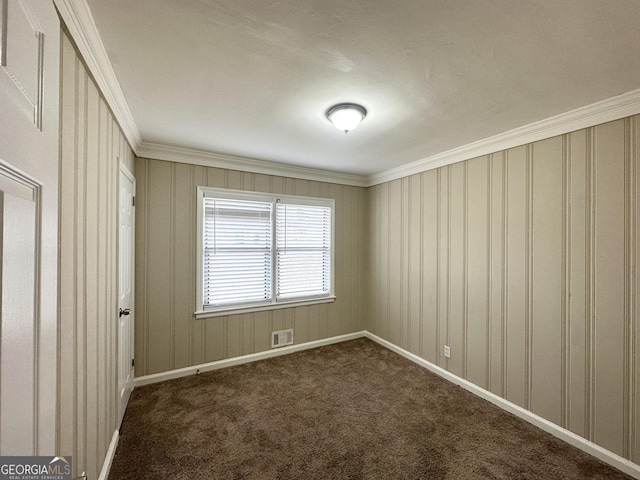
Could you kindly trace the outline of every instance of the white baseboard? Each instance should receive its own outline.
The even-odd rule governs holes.
[[[106,456],[104,460],[103,464],[98,480],[107,480],[113,460],[115,455],[116,449],[119,439],[119,431],[120,430],[116,429],[113,434]]]
[[[155,374],[147,375],[135,378],[134,385],[136,387],[191,375],[205,372],[253,362],[319,347],[365,337],[367,332],[362,331],[344,335],[288,346],[278,348],[252,354],[187,367],[183,368]]]
[[[635,478],[640,480],[640,466],[590,441],[535,414],[446,370],[367,331],[364,333],[366,337],[423,367],[449,381],[509,412],[549,433],[575,447],[601,460]]]

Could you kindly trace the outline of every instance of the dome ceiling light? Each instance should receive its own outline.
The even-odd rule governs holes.
[[[356,128],[367,115],[367,110],[361,105],[349,103],[341,103],[333,106],[326,111],[326,116],[337,129],[342,131],[346,134],[350,131]]]

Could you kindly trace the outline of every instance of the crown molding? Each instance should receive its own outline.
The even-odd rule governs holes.
[[[107,103],[113,112],[133,150],[137,151],[142,142],[140,133],[134,120],[125,97],[107,54],[89,8],[85,0],[53,0],[58,11],[88,68],[105,98]]]
[[[372,186],[470,159],[560,135],[638,114],[640,114],[640,88],[602,101],[567,112],[521,127],[413,162],[369,176],[367,180],[367,186]]]
[[[272,175],[315,181],[362,187],[367,185],[367,177],[353,174],[339,173],[326,170],[311,168],[228,155],[193,149],[143,142],[136,153],[138,157],[169,161],[173,162],[235,170],[253,173]]]

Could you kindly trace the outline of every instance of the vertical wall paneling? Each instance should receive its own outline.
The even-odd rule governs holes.
[[[60,353],[59,362],[60,382],[60,401],[58,407],[58,445],[60,452],[73,455],[76,476],[85,470],[89,478],[98,478],[112,437],[118,426],[118,409],[116,389],[117,353],[116,317],[117,313],[117,174],[121,160],[133,171],[133,155],[106,104],[66,35],[62,35],[61,52],[61,119],[59,231],[60,288],[59,297],[60,319]]]
[[[372,321],[370,328],[379,335],[382,335],[382,319],[383,315],[382,308],[382,293],[384,289],[383,276],[383,268],[386,264],[386,256],[383,256],[383,240],[384,232],[382,228],[382,224],[383,212],[381,206],[384,200],[381,190],[382,186],[374,187],[375,199],[371,207],[373,212],[372,217],[372,238],[375,239],[374,244],[374,256],[380,260],[374,263],[372,281],[373,279],[373,288],[370,288],[372,297],[371,302],[373,309]]]
[[[109,151],[105,164],[107,183],[106,187],[107,217],[107,230],[113,232],[119,237],[119,227],[118,223],[119,217],[119,188],[118,184],[120,159],[124,159],[124,153],[122,149],[123,139],[118,135],[119,127],[114,118],[108,115],[109,123],[109,131],[108,135]],[[118,242],[107,242],[106,263],[108,270],[107,286],[108,290],[107,297],[107,310],[114,313],[114,317],[106,315],[107,345],[118,345],[118,335],[117,331],[118,325],[114,320],[115,314],[118,310],[119,265],[111,260],[119,257]],[[113,348],[106,348],[107,356],[106,361],[108,377],[107,382],[107,398],[116,398],[118,394],[117,384],[119,359],[117,350]],[[114,402],[107,402],[107,411],[106,435],[110,435],[109,428],[110,418],[118,418],[118,405]],[[117,368],[110,368],[113,364]]]
[[[408,351],[420,356],[422,308],[422,283],[421,268],[423,260],[422,256],[421,241],[423,211],[421,200],[422,192],[421,187],[423,176],[415,175],[409,178],[408,192],[407,241],[407,255],[408,317],[407,321],[409,330],[408,339]]]
[[[469,211],[468,196],[469,187],[468,182],[468,162],[462,164],[464,168],[463,173],[463,184],[462,188],[463,196],[462,206],[463,210],[462,233],[463,270],[462,287],[463,291],[462,294],[463,300],[462,305],[463,309],[461,331],[461,348],[460,352],[462,367],[462,375],[468,378],[468,369],[467,356],[469,337],[468,332],[469,300],[468,294],[469,290],[469,235],[468,237],[469,226],[468,209]]]
[[[148,291],[147,284],[147,277],[142,269],[148,258],[148,253],[143,247],[148,240],[148,223],[147,212],[144,204],[138,201],[136,207],[136,243],[135,247],[136,257],[135,261],[136,279],[137,284],[143,283],[146,287],[140,290],[136,285],[135,305],[136,319],[134,341],[134,348],[136,361],[135,371],[143,366],[148,364],[149,358],[149,354],[147,346],[139,332],[148,333],[148,312],[146,307],[148,303],[148,299],[146,295]],[[136,170],[136,189],[138,198],[146,192],[148,188],[146,180],[147,176],[145,173],[146,165],[135,165],[140,170]]]
[[[78,442],[78,451],[82,453],[83,464],[75,464],[78,470],[85,471],[88,464],[88,450],[95,439],[89,440],[88,434],[87,401],[88,381],[86,363],[88,347],[86,340],[88,324],[87,306],[85,300],[87,271],[85,254],[87,213],[86,194],[86,183],[87,179],[86,166],[87,138],[87,104],[89,76],[79,60],[73,51],[73,57],[76,63],[78,85],[76,89],[77,122],[78,120],[76,150],[74,158],[77,171],[75,179],[76,202],[73,210],[77,212],[77,219],[74,232],[76,237],[71,253],[75,255],[76,269],[75,284],[77,308],[76,314],[78,319],[76,323],[78,327],[76,346],[76,366],[77,377],[76,384],[79,388],[77,406],[81,413],[76,420],[80,423],[81,433],[81,438]],[[69,82],[64,71],[62,84]],[[68,249],[69,244],[65,245],[60,244],[61,251]],[[64,211],[65,207],[61,202],[59,210]],[[62,118],[70,115],[62,111]],[[61,157],[61,163],[65,163],[66,157]],[[69,414],[76,415],[76,409]],[[63,320],[61,317],[61,329]]]
[[[328,336],[340,335],[352,331],[352,324],[350,303],[356,301],[353,289],[353,285],[349,278],[353,270],[350,245],[352,232],[352,228],[356,223],[351,215],[351,197],[352,189],[341,185],[333,184],[328,184],[325,196],[335,199],[335,226],[334,235],[335,243],[334,248],[336,267],[334,271],[335,286],[336,290],[342,292],[342,298],[331,305],[332,311],[328,318]],[[294,328],[297,323],[302,326],[300,342],[305,341],[307,330],[307,321],[308,306],[300,309],[287,309],[287,328]],[[296,185],[300,182],[292,179],[286,179],[289,186],[288,194],[296,194]],[[307,188],[298,190],[305,195]],[[350,298],[350,302],[345,302],[343,298]],[[309,182],[304,182],[305,186]]]
[[[389,335],[390,341],[395,344],[399,345],[401,344],[403,325],[401,315],[401,280],[402,254],[401,250],[402,244],[402,216],[401,193],[401,180],[395,180],[389,183],[389,201],[388,224],[389,237],[388,278],[388,320],[387,325],[392,324],[397,324],[397,328],[389,329]]]
[[[564,429],[569,427],[569,404],[569,383],[570,373],[569,369],[570,353],[570,335],[571,331],[569,302],[571,297],[570,283],[571,261],[570,253],[571,237],[571,214],[570,210],[571,188],[570,182],[571,174],[569,135],[564,135],[562,139],[562,247],[561,251],[562,273],[561,316],[562,320],[561,345],[562,350],[561,367],[561,425]]]
[[[347,265],[345,264],[348,253],[344,236],[344,224],[346,209],[343,192],[343,186],[335,184],[328,184],[326,193],[322,195],[335,199],[335,222],[334,237],[335,243],[334,247],[335,263],[336,267],[334,272],[335,292],[339,291],[343,292],[343,296],[350,296],[348,285],[345,274]],[[349,310],[344,308],[346,304],[341,297],[331,305],[332,313],[328,318],[328,336],[334,336],[345,333],[344,328],[349,325],[350,321],[344,314]],[[294,194],[294,190],[289,186],[285,193],[288,194]],[[288,185],[293,185],[293,179],[284,179]],[[293,324],[285,326],[292,329]]]
[[[85,234],[86,246],[84,250],[86,266],[85,291],[85,301],[87,316],[87,334],[86,338],[87,350],[87,435],[89,439],[96,439],[87,447],[87,459],[88,465],[97,465],[99,461],[98,415],[99,411],[97,391],[100,379],[98,375],[98,334],[99,322],[97,304],[97,296],[99,285],[97,280],[98,270],[97,254],[98,222],[97,210],[98,206],[97,190],[98,186],[97,174],[99,157],[98,135],[99,125],[99,107],[100,97],[96,85],[88,81],[87,110],[87,132],[85,197],[86,205]]]
[[[635,143],[633,139],[633,119],[626,119],[625,124],[625,156],[624,160],[625,196],[625,289],[624,361],[624,393],[623,424],[624,428],[623,449],[624,455],[628,458],[632,458],[634,435],[633,406],[633,396],[632,396],[634,377],[633,371],[634,365],[633,319],[635,314],[633,301],[634,285],[635,252],[634,248],[635,244],[634,232],[635,228],[635,204],[634,200],[635,180],[635,168],[633,154]]]
[[[380,229],[380,209],[378,208],[381,201],[381,196],[379,195],[378,186],[374,186],[367,190],[367,200],[369,207],[370,216],[368,227],[370,247],[369,252],[371,258],[379,258],[378,262],[369,261],[368,266],[370,274],[368,278],[369,280],[367,291],[368,297],[368,304],[367,313],[368,319],[367,324],[370,331],[380,333],[380,310],[378,290],[378,283],[382,261],[380,244],[381,238]]]
[[[586,401],[588,365],[587,361],[588,317],[589,310],[587,306],[588,292],[588,265],[586,261],[588,253],[587,196],[588,189],[587,176],[587,131],[583,130],[569,135],[569,173],[569,183],[568,216],[570,220],[568,236],[568,249],[567,256],[569,265],[568,278],[568,287],[570,294],[568,298],[568,361],[567,365],[568,399],[568,409],[567,428],[575,433],[588,438]]]
[[[449,209],[448,196],[449,188],[450,168],[446,167],[437,171],[438,175],[438,184],[437,211],[438,215],[437,226],[438,238],[437,253],[438,257],[437,274],[438,292],[437,307],[436,352],[437,365],[448,367],[448,361],[443,354],[443,346],[449,343],[449,334],[448,320],[450,288],[450,276],[449,247],[448,243],[449,235]]]
[[[585,247],[587,251],[587,272],[585,276],[586,281],[587,295],[585,304],[587,309],[586,319],[586,373],[585,403],[587,411],[585,422],[585,429],[589,440],[594,441],[595,387],[594,349],[595,339],[595,231],[596,219],[595,215],[596,193],[595,170],[595,134],[593,128],[588,130],[588,138],[587,142],[588,148],[586,157],[587,169],[586,185],[587,191],[587,200],[585,205],[587,230]]]
[[[525,256],[525,324],[524,328],[525,342],[525,351],[524,356],[525,364],[524,407],[531,410],[532,386],[532,367],[533,369],[532,354],[533,302],[534,297],[533,286],[533,219],[534,215],[533,208],[533,184],[534,180],[532,159],[534,145],[527,145],[526,150],[526,203],[525,209],[526,213]]]
[[[226,328],[226,347],[223,355],[227,358],[239,356],[243,354],[242,349],[242,330],[243,325],[242,323],[243,315],[238,316],[233,316],[233,318],[228,317],[223,317]],[[283,329],[287,327],[283,325]]]
[[[174,313],[170,316],[171,332],[169,344],[170,362],[170,368],[175,369],[175,356],[176,330],[175,299],[176,277],[175,273],[176,267],[175,257],[171,256],[169,263],[169,283],[170,285],[168,298],[169,310]],[[176,247],[176,228],[174,219],[176,218],[176,164],[171,164],[169,189],[165,193],[169,198],[169,215],[172,220],[169,224],[168,240],[169,246],[169,251],[173,251]]]
[[[193,302],[188,301],[192,281],[195,281],[195,273],[191,261],[193,256],[189,255],[189,261],[178,262],[174,259],[172,264],[173,274],[172,296],[173,300],[173,368],[181,368],[190,365],[193,357],[193,337],[192,330],[194,322],[192,315]],[[172,250],[179,248],[184,248],[195,243],[195,226],[193,231],[192,229],[196,217],[190,214],[190,209],[194,204],[195,190],[191,184],[192,169],[183,164],[175,164],[174,169],[174,188],[172,197],[173,223],[173,235]],[[195,264],[195,254],[193,260]]]
[[[72,161],[59,163],[59,184],[60,205],[69,205],[73,208],[60,209],[59,223],[66,225],[70,225],[74,228],[59,229],[59,244],[64,245],[74,245],[77,214],[75,197],[76,193],[75,187],[77,183],[75,163],[75,152],[76,140],[75,136],[77,112],[76,94],[77,76],[77,61],[75,55],[70,55],[71,45],[64,41],[64,36],[61,42],[61,70],[72,77],[73,81],[61,83],[61,104],[68,105],[74,113],[67,121],[60,124],[61,134],[60,152],[62,157],[69,157]],[[72,406],[66,409],[58,408],[58,428],[56,443],[62,452],[77,452],[77,424],[75,416],[77,397],[77,388],[74,377],[78,346],[73,344],[77,334],[77,324],[73,321],[68,329],[59,329],[60,344],[72,347],[59,350],[61,365],[71,365],[72,368],[58,370],[60,385],[72,385],[72,389],[59,389],[58,404]],[[76,318],[77,308],[75,286],[73,282],[59,280],[59,318]],[[60,279],[73,279],[75,274],[74,249],[64,249],[60,252],[59,275]]]
[[[531,296],[529,303],[531,311],[529,341],[531,346],[530,357],[530,408],[533,412],[558,424],[562,423],[562,402],[557,400],[563,398],[562,385],[562,357],[564,332],[563,328],[562,303],[564,294],[563,285],[563,158],[563,137],[556,137],[535,144],[535,161],[532,165],[532,177],[533,188],[531,198],[531,237],[532,241],[530,258],[532,259],[530,280]]]
[[[367,295],[367,302],[366,312],[368,328],[373,332],[379,332],[378,318],[377,291],[377,286],[378,270],[382,261],[367,261],[368,275],[368,282],[366,291]],[[378,230],[379,220],[379,212],[377,207],[380,197],[377,193],[377,186],[367,189],[367,201],[369,205],[369,220],[368,225],[369,251],[370,259],[379,259],[380,255],[379,250],[379,242],[380,236]]]
[[[526,332],[528,324],[528,307],[526,303],[529,283],[527,267],[528,263],[528,214],[527,210],[528,194],[528,174],[527,147],[519,147],[509,151],[507,162],[507,198],[506,202],[507,224],[506,248],[507,256],[507,289],[506,293],[507,307],[505,340],[506,356],[506,398],[516,404],[524,407],[526,403],[526,386],[528,382],[527,358],[527,343]]]
[[[352,188],[344,185],[340,187],[343,205],[340,234],[342,239],[343,267],[338,270],[343,279],[343,290],[347,296],[353,298],[353,301],[349,303],[341,303],[342,310],[340,314],[346,321],[345,323],[340,325],[340,331],[344,333],[356,330],[360,315],[356,312],[353,312],[353,307],[358,304],[356,291],[358,286],[350,281],[348,272],[358,272],[356,259],[352,247],[352,239],[354,230],[360,232],[357,220],[358,217],[354,217],[352,207],[356,204]],[[302,312],[306,324],[307,321],[307,314],[309,309],[305,308]],[[354,219],[345,223],[346,218]]]
[[[488,283],[490,303],[489,321],[490,325],[490,347],[489,388],[491,392],[504,396],[503,384],[505,363],[503,359],[504,296],[505,292],[504,283],[504,230],[506,217],[503,213],[504,171],[504,160],[503,155],[491,155],[488,160],[489,176],[489,190],[488,195],[489,199],[490,231],[489,239],[490,245],[489,255],[490,271],[490,279]]]
[[[147,224],[149,242],[142,247],[152,261],[146,264],[148,292],[154,293],[146,305],[147,316],[148,342],[147,348],[149,364],[157,365],[160,371],[172,370],[172,364],[172,316],[167,312],[172,312],[172,270],[171,266],[173,261],[171,235],[173,219],[170,215],[172,194],[168,194],[172,185],[172,163],[164,162],[148,171],[148,186],[145,193]]]
[[[365,280],[363,269],[367,249],[362,248],[367,239],[365,216],[366,192],[361,188],[314,182],[139,158],[136,162],[137,196],[137,226],[136,311],[140,320],[136,324],[136,358],[144,358],[136,364],[136,377],[271,349],[270,332],[293,327],[295,343],[299,343],[362,330],[364,326],[365,295],[358,293],[359,287]],[[195,269],[196,189],[197,185],[332,198],[336,200],[335,248],[336,252],[336,302],[326,304],[201,319],[195,319]]]
[[[254,345],[254,351],[257,352],[268,350],[271,346],[270,341],[270,332],[272,331],[270,325],[270,316],[269,312],[258,312],[254,314],[254,333],[253,337]],[[314,324],[315,328],[311,329],[313,333],[309,337],[309,341],[317,340],[317,321]],[[317,319],[317,309],[312,308],[311,306],[310,311],[315,313],[314,319],[315,317]]]
[[[640,409],[637,267],[639,198],[638,189],[638,146],[640,122],[635,116],[377,185],[368,190],[370,246],[369,253],[371,312],[366,328],[374,333],[624,457],[637,462],[640,457],[640,444],[637,433]],[[451,359],[445,359],[442,349],[445,344],[451,345]]]
[[[408,284],[409,264],[409,211],[410,207],[409,198],[409,178],[406,177],[401,179],[401,196],[402,216],[401,221],[402,227],[401,232],[401,299],[400,303],[402,324],[401,346],[407,350],[409,346],[409,339],[411,335],[411,326],[409,322],[409,288]]]
[[[351,310],[351,316],[355,330],[363,330],[369,318],[366,314],[366,308],[364,306],[368,300],[368,281],[370,274],[368,262],[371,243],[368,233],[369,229],[368,200],[369,199],[367,189],[357,194],[352,193],[353,202],[350,214],[352,218],[357,218],[357,231],[359,235],[351,235],[350,239],[351,245],[351,253],[354,263],[353,267],[359,279],[359,283],[353,287],[355,290],[356,303],[352,303]],[[359,241],[363,238],[367,240]]]
[[[623,440],[624,372],[624,259],[625,244],[624,207],[624,121],[620,120],[595,127],[595,188],[598,200],[594,202],[595,228],[594,260],[595,264],[594,335],[594,441],[615,453],[623,454]]]
[[[422,314],[421,321],[421,355],[432,363],[437,364],[439,360],[438,356],[439,336],[439,305],[440,297],[439,248],[440,244],[439,217],[439,205],[440,191],[439,186],[440,170],[433,170],[421,174],[421,191],[423,196],[421,202],[422,222],[420,235],[422,256],[421,273]]]
[[[390,234],[389,219],[390,205],[389,198],[390,184],[384,184],[379,188],[381,189],[380,216],[380,228],[381,234],[380,251],[382,252],[380,277],[379,277],[381,284],[376,293],[380,298],[380,332],[385,338],[389,338],[390,330],[389,325],[391,320],[390,318],[389,303],[388,299],[389,295],[388,288],[390,284],[390,278],[389,274],[390,266]]]
[[[465,358],[465,369],[464,376],[474,383],[488,389],[488,371],[489,319],[489,262],[490,256],[488,239],[490,209],[488,205],[488,163],[485,157],[468,162],[467,167],[465,194],[466,215],[465,222],[466,292],[465,342],[462,353]]]
[[[637,275],[638,252],[640,248],[640,237],[638,215],[640,215],[640,138],[640,121],[637,117],[633,117],[631,133],[633,141],[631,151],[632,157],[633,181],[632,195],[634,228],[632,229],[633,269],[634,274],[631,293],[633,298],[630,303],[632,311],[631,320],[632,349],[630,353],[633,363],[630,381],[632,385],[630,393],[633,399],[631,403],[632,411],[631,418],[632,422],[631,437],[631,459],[636,463],[640,462],[640,394],[639,390],[640,384],[640,340],[638,334],[640,330],[639,320],[640,304],[640,282]]]
[[[107,314],[113,314],[112,310],[107,307],[106,297],[108,292],[109,278],[109,273],[107,268],[106,245],[109,238],[102,233],[107,231],[107,191],[109,180],[107,176],[107,166],[110,160],[109,155],[109,143],[106,138],[109,132],[108,111],[107,107],[100,98],[99,111],[98,136],[97,179],[97,226],[98,230],[97,239],[97,277],[105,279],[105,286],[98,285],[97,294],[98,318],[98,336],[103,339],[97,341],[98,366],[97,370],[98,384],[98,451],[106,451],[112,432],[107,432],[107,414],[108,408],[106,398],[108,379],[106,360],[106,352],[108,344],[107,327]]]
[[[509,227],[507,211],[508,199],[508,158],[509,152],[505,151],[502,156],[501,175],[502,185],[501,183],[502,197],[501,201],[502,209],[501,240],[502,241],[501,262],[501,342],[500,350],[501,358],[501,392],[505,398],[507,394],[507,382],[508,352],[507,348],[509,289],[508,278],[509,265],[508,261],[509,257],[509,245],[508,240]]]
[[[448,368],[453,374],[463,376],[464,342],[463,330],[465,321],[465,298],[466,284],[465,272],[466,262],[465,241],[465,179],[466,163],[457,163],[449,167],[448,198],[447,202],[448,208],[448,280],[449,289],[447,311],[448,311],[446,327],[447,333],[447,343],[451,348],[451,357],[448,361]]]

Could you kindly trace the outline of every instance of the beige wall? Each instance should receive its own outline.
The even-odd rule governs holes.
[[[364,270],[366,238],[366,192],[362,188],[212,168],[139,158],[136,162],[137,193],[136,216],[136,377],[270,349],[270,331],[293,327],[296,344],[358,331],[364,329]],[[333,303],[195,320],[196,278],[196,187],[202,185],[263,192],[334,198],[336,202],[336,299]]]
[[[640,139],[640,117],[632,117],[375,186],[369,190],[371,247],[370,304],[368,330],[442,367],[608,449],[636,462],[640,459],[640,440],[636,435],[640,411],[638,340],[638,285],[635,265],[638,246],[638,143]],[[443,345],[451,345],[451,359],[443,357]]]
[[[58,454],[73,455],[74,476],[85,471],[90,479],[97,479],[111,439],[117,427],[118,408],[116,386],[117,360],[116,355],[117,337],[117,186],[120,159],[133,171],[133,154],[100,93],[68,38],[63,33],[61,49],[61,128],[59,257],[60,261],[59,318],[59,345]]]

